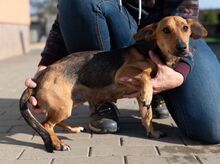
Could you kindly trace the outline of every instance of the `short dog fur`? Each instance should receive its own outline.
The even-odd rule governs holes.
[[[141,94],[137,99],[139,106],[142,123],[146,130],[148,136],[158,138],[161,136],[161,132],[153,130],[152,121],[152,110],[150,106],[153,94],[151,78],[155,76],[157,72],[157,67],[153,61],[149,58],[148,51],[151,50],[158,54],[164,63],[173,68],[179,62],[180,58],[189,54],[189,41],[190,37],[196,39],[207,36],[207,32],[203,26],[196,20],[190,19],[184,19],[178,16],[170,16],[164,18],[157,23],[146,26],[136,33],[134,37],[137,42],[133,45],[115,50],[106,52],[94,51],[82,52],[74,53],[64,58],[49,66],[44,70],[40,74],[36,79],[37,88],[33,89],[27,88],[23,93],[20,100],[20,112],[28,124],[42,137],[47,151],[52,152],[55,150],[69,150],[69,146],[65,144],[59,139],[54,131],[55,125],[59,124],[73,132],[80,132],[80,127],[69,127],[62,122],[70,116],[74,108],[86,101],[98,103],[120,99],[124,94],[134,92],[134,86],[120,82],[119,78],[127,76],[139,80],[141,85]],[[28,100],[31,95],[35,96],[38,102],[38,107],[47,111],[47,118],[42,124],[37,121],[31,113],[27,106]]]

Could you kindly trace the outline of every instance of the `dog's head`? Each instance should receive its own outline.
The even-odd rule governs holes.
[[[197,39],[204,37],[208,34],[206,30],[197,20],[191,19],[183,19],[182,17],[178,16],[170,16],[162,19],[162,20],[157,23],[151,24],[143,28],[138,32],[136,33],[134,37],[137,41],[141,40],[150,41],[154,42],[159,48],[162,53],[163,54],[166,61],[166,64],[171,65],[172,62],[177,59],[181,57],[186,56],[189,54],[189,41],[190,37]]]

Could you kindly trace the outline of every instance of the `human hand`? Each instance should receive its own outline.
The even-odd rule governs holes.
[[[156,76],[152,79],[153,88],[154,94],[167,90],[175,88],[179,86],[183,83],[184,79],[183,75],[162,63],[158,56],[151,51],[149,51],[149,54],[152,61],[157,65],[158,69]]]
[[[46,66],[39,66],[37,72],[32,80],[31,78],[26,79],[25,82],[25,86],[32,89],[35,88],[36,88],[37,84],[35,83],[33,79],[38,78],[37,77],[40,73],[42,70],[46,69]],[[37,101],[35,97],[34,96],[30,96],[29,101],[31,107],[30,107],[33,114],[45,114],[45,111],[36,107],[37,105]]]

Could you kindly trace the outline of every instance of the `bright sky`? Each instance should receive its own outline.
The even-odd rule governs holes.
[[[220,0],[199,0],[200,8],[201,9],[214,9],[219,8],[220,10]]]

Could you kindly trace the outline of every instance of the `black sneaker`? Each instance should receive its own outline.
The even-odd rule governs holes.
[[[118,131],[119,129],[119,117],[118,119],[119,112],[117,106],[110,102],[106,102],[102,104],[96,104],[95,107],[94,111],[90,116],[92,120],[89,124],[89,127],[93,132],[98,133],[114,133]]]
[[[162,96],[160,95],[154,95],[152,102],[152,108],[153,114],[153,118],[157,118],[161,119],[168,118],[170,115],[164,100]]]

